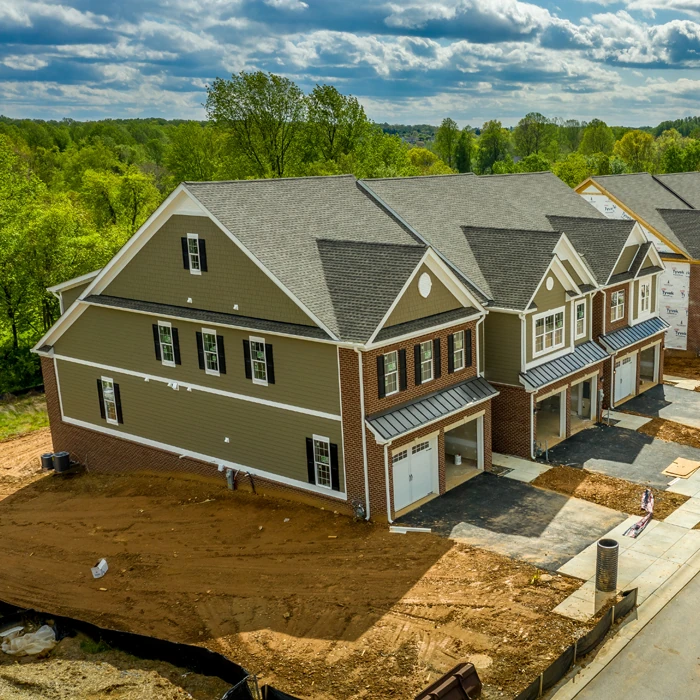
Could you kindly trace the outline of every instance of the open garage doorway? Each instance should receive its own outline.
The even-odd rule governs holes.
[[[590,426],[595,422],[597,416],[596,403],[596,387],[597,377],[593,377],[572,385],[569,394],[570,429],[571,435]]]
[[[450,490],[474,476],[484,468],[483,415],[465,421],[455,426],[449,426],[445,431],[445,489]]]
[[[657,344],[640,351],[640,382],[639,393],[645,391],[658,382],[658,364],[660,345]]]
[[[566,438],[566,415],[565,411],[566,389],[537,401],[536,428],[536,440],[538,451],[544,452],[562,440]]]

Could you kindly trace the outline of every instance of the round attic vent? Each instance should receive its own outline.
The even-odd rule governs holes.
[[[547,278],[546,283],[546,288],[549,292],[553,289],[554,285],[554,281],[552,277],[551,276]]]
[[[431,292],[432,284],[432,280],[430,275],[426,272],[420,276],[418,284],[418,290],[422,297],[427,298]]]

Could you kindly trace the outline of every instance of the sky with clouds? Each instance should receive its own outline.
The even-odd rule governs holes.
[[[308,91],[317,83],[331,83],[343,92],[357,95],[374,121],[437,124],[445,116],[477,126],[494,117],[511,126],[528,110],[566,118],[602,118],[612,124],[645,125],[700,112],[700,0],[588,0],[549,2],[545,0],[181,0],[0,0],[0,112],[7,116],[51,119],[160,116],[168,118],[204,118],[205,85],[215,77],[228,77],[232,72],[260,69],[286,75]]]

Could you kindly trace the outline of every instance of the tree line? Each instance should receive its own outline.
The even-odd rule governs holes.
[[[110,119],[92,122],[23,120],[0,117],[0,394],[40,383],[38,360],[28,350],[59,316],[58,301],[45,288],[104,266],[180,181],[264,178],[350,173],[363,178],[443,174],[472,171],[480,174],[552,170],[572,187],[589,175],[644,170],[667,172],[698,169],[700,162],[700,123],[687,121],[659,132],[608,126],[600,121],[550,120],[537,113],[528,114],[511,130],[494,119],[477,128],[460,128],[452,119],[444,119],[439,126],[377,125],[369,119],[359,101],[329,85],[316,85],[308,94],[286,77],[260,72],[242,72],[227,79],[216,79],[207,88],[205,121],[150,119]]]

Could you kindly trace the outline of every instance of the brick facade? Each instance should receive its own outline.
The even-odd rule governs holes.
[[[448,328],[406,340],[363,353],[363,368],[365,391],[365,404],[366,414],[370,415],[448,387],[476,376],[477,372],[476,341],[476,321],[468,323],[457,324]],[[406,349],[406,365],[407,389],[380,399],[378,393],[377,356],[399,349]],[[441,376],[424,384],[415,385],[414,345],[436,338],[439,338],[441,343]],[[448,336],[461,330],[471,330],[472,344],[471,365],[455,373],[448,373]]]
[[[170,452],[67,423],[62,420],[53,362],[50,358],[42,357],[41,364],[54,451],[69,451],[72,457],[82,463],[92,472],[118,473],[153,472],[163,474],[193,474],[225,484],[225,477],[213,464],[187,457],[180,459],[178,455]],[[302,502],[350,514],[352,510],[350,503],[269,480],[255,475],[253,479],[257,494],[265,494]],[[250,479],[241,476],[237,481],[241,490],[251,490]]]

